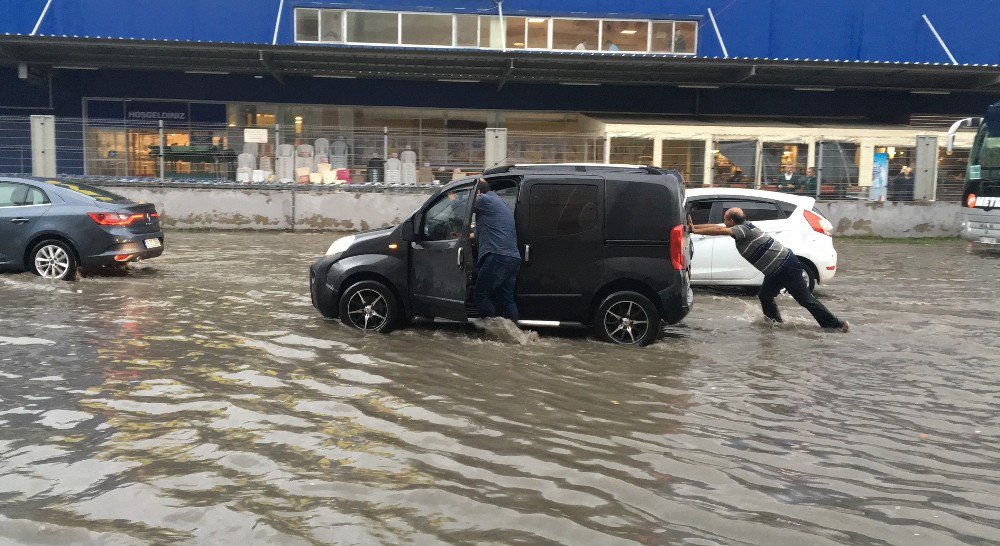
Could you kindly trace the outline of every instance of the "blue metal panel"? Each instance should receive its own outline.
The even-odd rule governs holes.
[[[991,22],[1000,21],[1000,2],[993,0],[966,0],[959,2],[928,0],[690,0],[651,2],[646,0],[508,0],[503,3],[505,14],[522,15],[627,18],[676,18],[699,20],[699,56],[721,56],[722,52],[706,14],[712,8],[731,57],[862,61],[948,63],[948,58],[920,16],[926,13],[961,64],[1000,64],[1000,40],[994,39]],[[39,31],[43,34],[271,44],[281,0],[52,0],[52,6]],[[321,1],[284,0],[277,43],[292,44],[295,7],[316,7],[496,14],[496,6],[491,0],[423,0],[416,6],[404,0]],[[45,0],[0,0],[0,33],[29,34],[45,4]]]

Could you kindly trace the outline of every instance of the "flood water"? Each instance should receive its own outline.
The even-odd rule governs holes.
[[[842,543],[907,544],[997,543],[1000,530],[1000,258],[969,254],[963,242],[891,243],[839,240],[841,272],[820,294],[825,304],[852,323],[850,334],[823,332],[785,295],[780,302],[788,323],[775,328],[763,322],[755,297],[736,292],[697,291],[695,310],[682,324],[667,328],[662,340],[645,350],[610,347],[579,333],[542,332],[538,340],[444,324],[422,325],[388,335],[363,335],[319,316],[309,304],[307,266],[332,242],[329,234],[168,233],[166,254],[121,277],[88,277],[74,283],[47,282],[28,274],[0,274],[0,543],[310,543],[809,544]]]

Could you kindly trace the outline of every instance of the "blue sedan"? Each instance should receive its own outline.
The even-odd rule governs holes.
[[[75,279],[78,268],[121,265],[138,260],[156,257],[162,255],[164,236],[155,207],[151,204],[140,204],[100,188],[76,183],[0,177],[0,269],[29,270],[45,278],[67,280]]]

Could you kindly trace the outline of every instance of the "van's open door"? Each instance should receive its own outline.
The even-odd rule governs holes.
[[[466,299],[475,263],[469,236],[472,211],[473,186],[462,186],[441,194],[415,217],[414,241],[410,243],[410,287],[415,315],[442,318],[461,321],[467,320]]]

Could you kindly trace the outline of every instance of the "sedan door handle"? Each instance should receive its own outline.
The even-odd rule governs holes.
[[[16,224],[23,224],[27,223],[31,220],[28,218],[18,217],[20,218],[15,218],[11,219],[11,223]]]
[[[463,253],[464,247],[460,246],[459,247],[457,253],[457,265],[459,269],[463,269],[464,264],[463,259]]]

